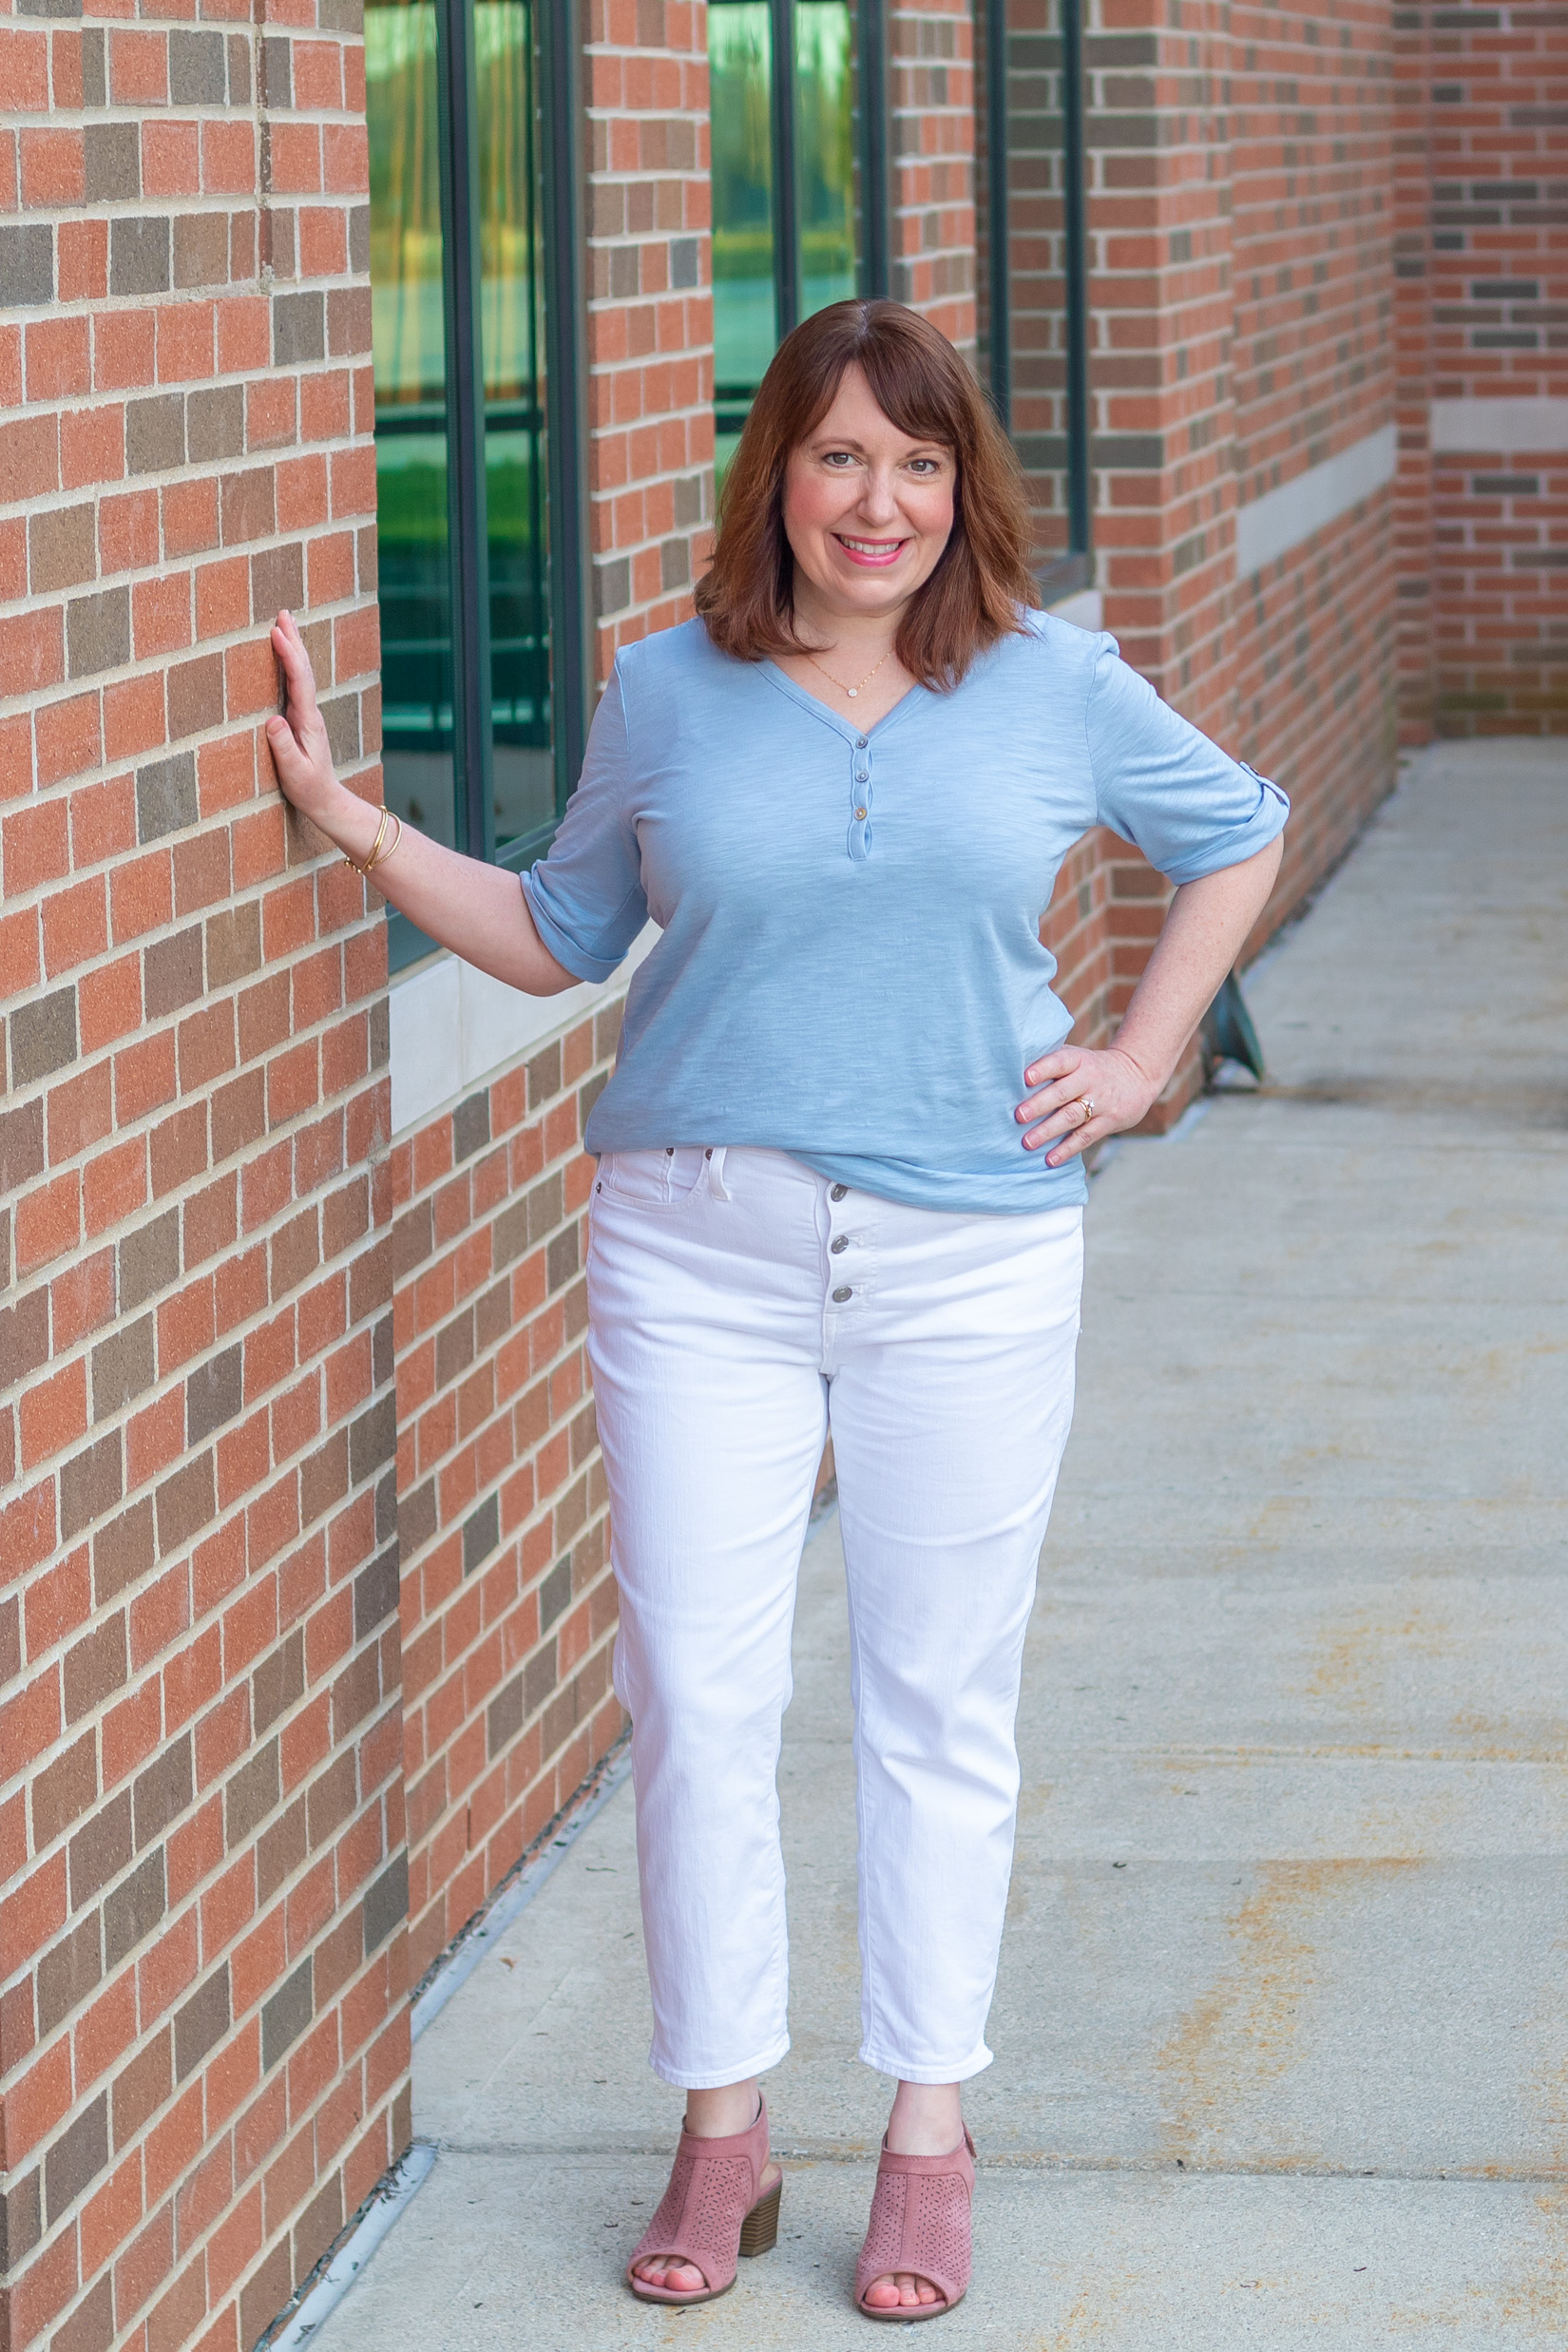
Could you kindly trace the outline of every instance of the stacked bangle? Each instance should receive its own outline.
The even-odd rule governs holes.
[[[372,851],[362,867],[344,851],[344,863],[363,878],[368,878],[375,866],[384,856],[389,858],[395,851],[401,838],[402,821],[396,814],[383,807]],[[396,830],[390,844],[383,848],[389,818]]]

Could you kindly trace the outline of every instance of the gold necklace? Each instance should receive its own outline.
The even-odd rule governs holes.
[[[850,698],[856,698],[862,690],[868,685],[890,656],[894,648],[889,646],[872,669],[854,686],[846,686],[834,678],[815,657],[806,651],[805,658],[825,677]]]

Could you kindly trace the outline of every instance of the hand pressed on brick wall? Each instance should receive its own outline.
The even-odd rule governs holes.
[[[430,939],[451,949],[478,968],[526,993],[546,997],[577,985],[577,978],[544,948],[516,874],[458,853],[404,826],[376,862],[372,878],[376,889]],[[375,846],[383,813],[342,786],[335,774],[309,656],[291,614],[280,612],[270,635],[286,686],[285,711],[268,720],[265,732],[284,797],[358,868],[364,868]]]

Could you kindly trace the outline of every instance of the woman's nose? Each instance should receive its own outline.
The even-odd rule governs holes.
[[[868,475],[859,507],[867,519],[887,522],[896,514],[897,505],[890,474],[872,472]]]

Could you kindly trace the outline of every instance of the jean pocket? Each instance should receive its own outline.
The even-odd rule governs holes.
[[[690,1202],[700,1186],[707,1157],[703,1147],[690,1146],[612,1152],[602,1157],[596,1187],[606,1197],[632,1207],[660,1210],[680,1210]]]

